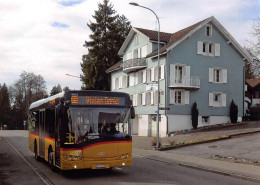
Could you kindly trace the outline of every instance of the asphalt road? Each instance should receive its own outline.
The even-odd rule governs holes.
[[[190,146],[172,150],[170,150],[167,152],[183,155],[194,156],[198,157],[209,158],[215,155],[216,155],[239,158],[239,159],[243,159],[255,161],[260,161],[260,133],[253,133],[255,134],[246,135],[239,137],[214,142],[195,145]]]
[[[116,184],[120,185],[141,184],[139,185],[148,184],[188,184],[186,185],[195,184],[201,185],[208,184],[221,185],[225,184],[244,185],[258,184],[257,183],[222,175],[190,168],[184,167],[174,163],[166,163],[135,156],[133,159],[133,166],[128,168],[116,168],[112,170],[88,170],[74,171],[69,173],[63,174],[53,172],[45,162],[38,162],[34,160],[33,153],[28,150],[28,138],[26,132],[18,131],[0,131],[0,185],[18,185],[22,184],[27,185],[36,185],[47,184],[64,185],[68,184],[72,185],[77,184]]]

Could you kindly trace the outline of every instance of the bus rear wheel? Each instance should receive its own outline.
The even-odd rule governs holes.
[[[40,159],[38,155],[37,148],[37,144],[35,142],[34,149],[34,156],[37,162],[38,161],[40,160]]]
[[[53,163],[53,153],[55,152],[50,151],[48,155],[48,163],[52,170],[55,171],[56,171],[56,169]]]

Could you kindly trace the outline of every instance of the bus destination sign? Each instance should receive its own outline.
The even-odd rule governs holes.
[[[78,105],[113,105],[119,105],[117,106],[123,105],[121,106],[125,105],[125,98],[123,97],[118,97],[100,96],[77,96],[73,95],[72,97],[71,95],[71,104]]]
[[[115,97],[99,96],[86,96],[86,103],[89,105],[119,105],[119,97]]]

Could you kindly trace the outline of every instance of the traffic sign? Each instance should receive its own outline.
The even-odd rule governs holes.
[[[170,108],[168,107],[159,107],[159,110],[170,110]]]

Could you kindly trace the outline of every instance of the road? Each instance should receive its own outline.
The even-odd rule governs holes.
[[[209,184],[221,185],[223,184],[246,185],[252,185],[257,183],[222,175],[191,168],[183,167],[176,163],[166,163],[144,158],[141,156],[134,155],[133,160],[133,166],[129,168],[116,168],[112,170],[87,170],[75,171],[65,174],[56,173],[52,171],[46,163],[42,161],[40,162],[35,161],[33,154],[28,148],[28,139],[27,132],[21,131],[0,131],[0,185],[36,185],[48,184],[53,185],[64,185],[68,184],[72,185],[77,184],[110,184],[127,185],[138,184],[142,185],[147,184],[177,184],[175,185],[184,184],[200,184],[198,185]]]

